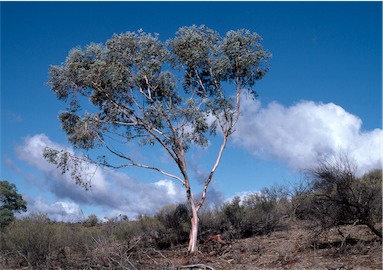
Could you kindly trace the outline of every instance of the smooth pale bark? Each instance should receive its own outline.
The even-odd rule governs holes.
[[[199,223],[198,214],[195,204],[194,206],[194,203],[191,204],[192,209],[191,228],[190,232],[189,239],[188,253],[191,254],[198,252],[198,227]]]
[[[229,133],[224,133],[223,141],[218,154],[217,159],[208,177],[205,182],[201,198],[197,206],[195,204],[192,197],[188,192],[188,197],[192,212],[191,225],[189,243],[188,250],[189,254],[192,254],[198,252],[198,234],[199,220],[198,213],[206,198],[207,193],[207,189],[218,166],[222,157],[223,152],[227,142],[227,138]],[[189,181],[184,181],[188,184],[189,184]],[[190,192],[190,186],[187,190]],[[239,108],[239,102],[238,105]]]

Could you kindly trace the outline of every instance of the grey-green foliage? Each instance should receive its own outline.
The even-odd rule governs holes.
[[[162,106],[170,101],[176,106],[180,99],[175,90],[175,79],[168,72],[161,69],[166,62],[167,51],[162,43],[157,38],[143,32],[135,33],[128,33],[115,35],[104,44],[91,44],[84,49],[76,48],[71,50],[64,64],[57,66],[51,66],[49,84],[59,99],[68,101],[68,109],[61,113],[59,117],[63,128],[69,139],[76,147],[88,149],[93,147],[102,140],[104,132],[113,132],[120,127],[121,137],[127,140],[146,134],[144,125],[149,122],[157,128],[161,129],[163,125],[162,114],[167,109]],[[84,112],[87,107],[81,101],[81,96],[88,98],[95,113]]]
[[[89,215],[87,219],[83,222],[83,225],[86,227],[93,227],[97,225],[98,223],[98,219],[96,215],[94,214],[90,214],[92,215]]]
[[[0,228],[3,228],[11,223],[14,219],[14,213],[16,212],[27,211],[27,203],[23,200],[22,195],[17,193],[17,190],[15,184],[10,183],[7,181],[0,181]]]
[[[8,227],[4,235],[6,247],[11,253],[19,254],[31,265],[37,266],[41,263],[45,263],[47,259],[52,255],[52,253],[58,249],[55,234],[56,229],[49,221],[49,220],[45,214],[34,214],[19,220],[16,220],[15,223]]]
[[[192,208],[193,220],[198,220],[196,216],[206,197],[206,191],[220,160],[228,138],[233,133],[240,114],[240,101],[244,92],[248,92],[252,98],[256,96],[253,88],[256,82],[264,77],[268,70],[268,60],[272,54],[262,49],[260,36],[247,30],[228,31],[224,36],[204,26],[181,27],[173,38],[163,43],[158,36],[139,31],[115,35],[103,44],[91,44],[83,48],[78,47],[71,50],[64,63],[51,66],[48,84],[60,100],[66,102],[68,108],[59,115],[62,127],[66,133],[69,141],[77,148],[87,150],[100,147],[97,158],[89,151],[82,156],[56,149],[45,148],[44,155],[47,160],[60,168],[62,173],[69,171],[76,182],[88,189],[89,183],[82,175],[87,162],[117,169],[122,167],[133,166],[155,170],[181,182],[185,188],[187,199]],[[217,128],[222,136],[222,144],[215,163],[205,181],[201,198],[198,204],[194,205],[187,167],[186,152],[194,145],[205,147],[209,146],[209,137],[216,134]],[[160,145],[175,163],[179,170],[179,175],[167,173],[155,166],[140,163],[123,151],[121,146],[132,141],[140,145]],[[195,236],[188,248],[195,252]]]
[[[262,79],[268,69],[266,61],[271,55],[261,47],[259,36],[246,30],[230,31],[223,38],[216,32],[204,26],[181,27],[174,38],[163,43],[157,35],[148,34],[142,31],[126,33],[115,35],[104,44],[91,44],[84,48],[77,47],[71,50],[63,64],[51,66],[48,84],[56,94],[59,99],[65,101],[68,105],[66,110],[60,113],[59,118],[70,142],[78,148],[88,149],[103,145],[116,155],[125,158],[124,154],[112,147],[110,137],[124,143],[137,138],[141,144],[158,142],[165,147],[176,161],[181,147],[186,150],[191,143],[206,146],[209,132],[214,133],[217,123],[208,121],[209,116],[215,116],[225,128],[228,135],[233,131],[230,125],[236,116],[233,112],[233,97],[245,90],[251,90],[257,80]],[[222,82],[234,83],[236,92],[222,89]],[[180,91],[176,76],[180,71],[184,74],[182,82],[184,92]],[[58,156],[57,152],[47,152],[47,156]],[[108,163],[104,158],[104,166]]]
[[[247,234],[258,234],[267,233],[281,227],[281,222],[284,217],[288,217],[292,212],[292,209],[290,201],[288,197],[288,189],[284,186],[274,185],[269,188],[262,189],[261,192],[248,194],[243,200],[243,204],[246,210],[246,215],[244,219],[244,226],[247,230]]]
[[[215,210],[205,213],[201,217],[201,230],[209,235],[227,232],[232,237],[237,239],[259,234],[265,234],[282,227],[282,222],[284,217],[288,217],[292,213],[292,209],[290,201],[288,197],[288,188],[283,186],[274,185],[269,188],[262,189],[261,192],[250,193],[243,197],[235,196],[231,201],[226,202]]]
[[[190,215],[188,207],[184,204],[176,205],[169,205],[162,208],[155,216],[166,229],[162,237],[162,245],[165,246],[179,244],[183,243],[187,241],[189,235],[190,225],[190,220],[189,215]]]

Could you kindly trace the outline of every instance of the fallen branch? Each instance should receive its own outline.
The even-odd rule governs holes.
[[[28,267],[31,267],[31,264],[27,258],[24,254],[21,253],[23,252],[18,251],[17,252],[20,256],[24,258],[28,265]]]
[[[178,266],[176,269],[187,269],[191,268],[189,269],[196,268],[201,268],[207,270],[205,269],[214,270],[214,268],[204,264],[193,264],[191,265]]]

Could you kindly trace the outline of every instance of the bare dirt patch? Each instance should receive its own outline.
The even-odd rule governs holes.
[[[224,269],[240,270],[251,269],[331,269],[335,270],[382,269],[382,246],[381,240],[371,233],[367,227],[361,225],[355,226],[344,226],[340,228],[343,236],[339,233],[338,229],[334,229],[318,234],[312,231],[302,223],[294,223],[285,230],[281,231],[276,231],[267,235],[257,236],[245,239],[229,241],[229,245],[224,245],[218,242],[210,242],[200,246],[200,254],[193,256],[186,256],[183,251],[187,247],[179,247],[160,251],[153,249],[142,253],[143,260],[135,262],[141,266],[136,269],[213,269],[217,270]]]

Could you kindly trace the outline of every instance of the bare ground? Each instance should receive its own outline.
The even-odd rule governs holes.
[[[185,247],[160,251],[153,249],[143,253],[139,269],[229,269],[233,270],[266,269],[330,269],[335,270],[382,269],[382,241],[371,233],[367,227],[362,225],[354,226],[344,226],[340,228],[343,236],[334,228],[319,235],[302,224],[293,223],[282,231],[277,231],[267,235],[251,237],[252,238],[230,241],[229,245],[223,245],[217,242],[211,242],[200,246],[200,254],[188,258],[181,250],[185,250]]]

